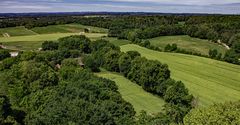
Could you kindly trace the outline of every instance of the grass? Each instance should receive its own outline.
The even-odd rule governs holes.
[[[36,49],[40,47],[43,41],[50,40],[54,41],[62,37],[64,37],[74,35],[80,35],[77,33],[58,33],[54,34],[48,34],[34,35],[24,36],[8,37],[10,38],[5,37],[1,37],[0,39],[0,43],[2,43],[10,49],[25,50],[29,50]],[[85,35],[91,39],[91,40],[95,40],[101,38],[102,36],[106,36],[108,34],[98,33],[86,33],[82,35]]]
[[[218,103],[228,101],[233,101],[240,100],[240,66],[227,63],[206,58],[201,57],[182,54],[170,53],[159,52],[151,50],[141,47],[137,45],[130,44],[128,45],[124,45],[120,47],[123,52],[130,51],[136,51],[140,52],[142,56],[152,60],[157,60],[168,65],[171,71],[171,75],[174,79],[183,81],[192,94],[199,99],[199,106],[208,106],[214,103]]]
[[[172,44],[176,43],[177,44],[179,48],[185,49],[189,51],[196,52],[206,55],[208,55],[209,49],[216,49],[223,54],[228,50],[222,46],[219,45],[219,44],[211,42],[207,40],[204,40],[196,38],[191,38],[193,37],[182,35],[184,36],[163,36],[151,39],[149,39],[151,44],[159,47],[163,50],[167,44]]]
[[[33,31],[40,34],[46,34],[63,33],[76,33],[83,32],[85,28],[86,29],[90,29],[90,33],[107,33],[108,31],[107,29],[95,27],[90,26],[86,26],[78,24],[67,24],[63,25],[54,25],[43,27],[37,27],[30,29]]]
[[[138,115],[140,112],[140,111],[144,110],[151,114],[157,113],[161,111],[162,110],[162,106],[165,104],[164,100],[145,91],[139,86],[137,84],[133,83],[124,77],[119,74],[115,73],[107,72],[106,71],[96,74],[101,77],[102,77],[115,81],[119,88],[119,91],[124,99],[132,104],[134,108]]]
[[[41,46],[43,42],[41,41],[20,41],[16,42],[12,42],[4,43],[4,47],[5,45],[8,49],[13,50],[35,50],[41,47]]]
[[[0,28],[0,37],[4,37],[5,32],[6,33],[9,34],[10,38],[12,36],[23,36],[30,35],[34,35],[38,34],[34,32],[25,28],[26,27],[12,27],[8,28]]]

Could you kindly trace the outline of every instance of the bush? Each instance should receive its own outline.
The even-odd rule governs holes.
[[[184,119],[184,124],[187,125],[194,125],[192,124],[201,125],[224,125],[236,125],[240,124],[240,101],[236,102],[230,102],[222,104],[216,104],[209,107],[193,109]]]
[[[46,51],[47,50],[57,50],[58,48],[58,43],[56,42],[50,41],[46,41],[42,43],[42,50]]]

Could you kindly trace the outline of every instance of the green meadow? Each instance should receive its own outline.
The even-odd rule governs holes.
[[[140,111],[144,110],[151,114],[157,113],[161,111],[165,102],[159,97],[153,95],[143,90],[141,86],[140,86],[135,83],[133,83],[121,75],[117,73],[113,73],[105,71],[104,72],[98,73],[97,74],[98,76],[112,80],[116,83],[119,89],[119,91],[124,99],[133,105],[134,108],[138,115],[140,112]]]
[[[227,63],[206,58],[195,56],[182,54],[170,53],[159,52],[151,50],[132,44],[131,44],[121,46],[121,50],[124,52],[131,51],[136,51],[140,52],[142,56],[152,60],[157,60],[168,65],[171,71],[171,75],[174,79],[183,81],[192,94],[196,97],[198,101],[200,106],[206,106],[210,105],[214,103],[229,101],[235,101],[240,99],[240,66]]]
[[[156,46],[164,50],[165,46],[168,44],[177,44],[179,48],[185,49],[189,51],[200,53],[206,55],[208,55],[210,49],[217,49],[218,51],[219,52],[223,54],[228,50],[222,46],[219,45],[219,44],[211,42],[207,40],[197,39],[199,38],[193,38],[189,36],[185,35],[181,35],[179,36],[163,36],[154,38],[149,40],[151,44],[152,45]]]
[[[33,31],[29,30],[24,27],[20,26],[22,27],[16,27],[4,28],[0,28],[0,39],[1,37],[5,37],[20,36],[34,35],[38,34]],[[8,35],[9,36],[6,35],[7,33]]]

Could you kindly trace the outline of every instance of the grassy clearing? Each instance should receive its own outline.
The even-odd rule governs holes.
[[[124,77],[119,74],[115,73],[107,72],[106,71],[96,74],[101,77],[102,77],[115,81],[119,88],[119,91],[124,99],[132,104],[138,115],[142,109],[148,112],[149,113],[157,113],[161,111],[162,110],[162,106],[165,104],[164,100],[145,91],[139,86],[137,84],[133,83]]]
[[[25,36],[30,35],[34,35],[38,34],[34,32],[25,28],[26,27],[11,27],[9,28],[0,28],[0,37],[4,37],[4,34],[7,34],[5,33],[9,34],[10,37],[15,36]]]
[[[220,44],[209,42],[208,40],[204,40],[196,38],[194,38],[187,36],[183,35],[185,36],[163,36],[151,39],[149,39],[151,44],[155,46],[157,46],[164,50],[164,47],[168,44],[172,44],[176,43],[177,44],[179,48],[181,48],[185,49],[189,51],[196,52],[206,55],[208,55],[209,49],[216,49],[220,52],[224,54],[227,50],[227,49],[222,46],[218,45]]]
[[[62,33],[76,33],[83,32],[85,28],[90,30],[90,33],[107,33],[108,31],[107,29],[95,27],[90,26],[86,26],[78,24],[66,24],[64,25],[53,25],[45,27],[37,27],[30,29],[33,31],[40,34],[45,34]]]
[[[183,54],[169,53],[159,52],[151,50],[141,47],[137,45],[130,44],[128,45],[124,45],[120,47],[123,52],[134,50],[140,52],[142,56],[152,60],[159,60],[160,62],[168,64],[171,71],[172,76],[174,79],[183,81],[192,94],[199,99],[199,106],[207,106],[213,103],[228,101],[233,101],[240,100],[240,66],[227,63],[206,58],[188,55]]]

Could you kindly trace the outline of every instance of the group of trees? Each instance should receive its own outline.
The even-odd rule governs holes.
[[[134,118],[135,112],[131,104],[123,100],[115,83],[112,81],[98,77],[88,70],[82,68],[79,64],[77,58],[91,50],[86,50],[86,46],[90,45],[89,39],[84,36],[72,36],[60,39],[58,43],[48,42],[43,43],[43,49],[45,45],[45,51],[35,52],[28,51],[20,53],[17,57],[4,59],[0,65],[1,69],[0,78],[0,124],[30,124],[28,125],[37,124],[84,124],[88,125],[103,124],[134,124]],[[80,52],[79,56],[70,52],[75,51]],[[57,68],[55,64],[61,64],[61,69]],[[69,41],[69,46],[65,46],[65,41]],[[59,46],[56,50],[56,43]]]
[[[183,35],[184,33],[183,26],[181,25],[162,25],[160,26],[149,27],[145,28],[132,30],[126,30],[120,34],[119,34],[116,36],[120,39],[127,39],[131,41],[135,41],[137,39],[145,39],[152,38],[160,36],[177,35]],[[109,36],[114,36],[116,35],[112,35],[110,31]]]
[[[230,50],[227,51],[225,55],[224,60],[230,63],[239,64],[240,64],[240,34],[235,34],[237,35],[234,35],[231,39],[232,46]]]
[[[167,103],[165,107],[164,113],[165,117],[161,119],[162,123],[169,119],[168,123],[181,123],[185,115],[194,107],[192,104],[194,97],[188,93],[188,91],[182,82],[174,80],[170,78],[170,71],[168,68],[168,66],[157,61],[148,60],[145,58],[141,57],[139,53],[135,51],[130,51],[126,53],[122,53],[119,48],[104,40],[99,40],[94,42],[94,45],[92,45],[92,54],[87,56],[87,60],[91,55],[95,60],[95,65],[91,65],[90,69],[94,69],[96,65],[97,65],[106,69],[109,71],[118,72],[122,73],[125,77],[132,81],[141,86],[144,90],[163,98]]]

